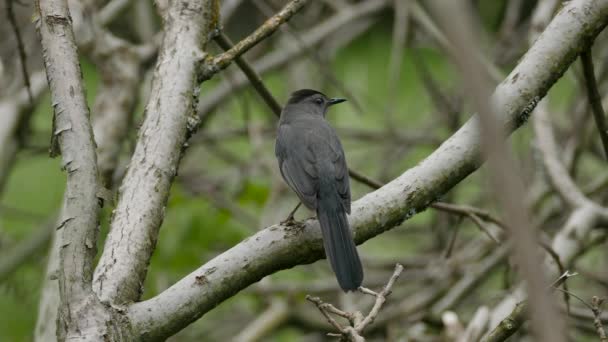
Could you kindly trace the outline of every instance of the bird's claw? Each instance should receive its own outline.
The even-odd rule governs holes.
[[[294,219],[293,215],[290,215],[289,217],[279,223],[282,225],[287,226],[292,226],[298,224],[299,222]]]

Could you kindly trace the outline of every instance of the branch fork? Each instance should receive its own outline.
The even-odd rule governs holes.
[[[360,311],[349,312],[339,309],[330,303],[326,303],[318,297],[313,297],[307,294],[306,299],[316,305],[319,310],[326,318],[331,325],[340,332],[339,334],[333,333],[328,333],[328,336],[339,337],[346,340],[355,342],[366,341],[362,335],[363,330],[369,325],[374,322],[387,298],[391,294],[391,290],[394,284],[401,274],[403,270],[403,265],[397,264],[392,276],[380,292],[376,292],[364,287],[359,287],[358,292],[375,297],[375,302],[369,313],[364,317]],[[349,321],[350,326],[343,326],[332,317],[332,314],[345,318]]]

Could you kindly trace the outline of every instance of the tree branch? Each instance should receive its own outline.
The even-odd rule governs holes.
[[[199,92],[199,84],[196,79],[196,74],[207,55],[204,51],[207,40],[217,18],[216,2],[212,0],[172,2],[165,18],[165,32],[152,85],[150,97],[146,106],[146,117],[139,131],[139,137],[128,171],[120,188],[119,201],[114,211],[110,232],[107,238],[101,258],[95,272],[94,289],[102,301],[119,304],[139,300],[149,261],[155,246],[170,188],[187,138],[196,130],[198,123],[192,109],[196,104],[195,97]]]
[[[393,285],[399,277],[403,270],[403,265],[397,264],[393,273],[389,280],[383,288],[381,292],[378,293],[363,287],[359,287],[359,292],[375,297],[374,304],[368,314],[364,318],[360,311],[348,312],[339,309],[329,303],[323,302],[320,298],[307,295],[306,299],[315,304],[321,313],[325,316],[329,323],[341,333],[342,337],[348,339],[353,342],[364,342],[365,340],[362,334],[365,328],[369,325],[374,322],[387,298],[391,293]],[[346,319],[350,322],[350,326],[343,326],[334,319],[331,314],[337,315]]]
[[[281,106],[262,81],[261,77],[257,74],[252,66],[247,61],[244,56],[238,56],[234,59],[236,63],[247,78],[256,91],[272,111],[275,116],[279,117],[282,110]],[[220,47],[226,51],[233,50],[234,46],[230,39],[222,32],[221,30],[215,38],[215,40]]]
[[[82,84],[82,76],[69,13],[66,1],[58,0],[36,1],[37,18],[37,27],[44,51],[43,56],[55,114],[55,130],[53,134],[58,139],[63,161],[63,167],[67,173],[67,186],[64,198],[64,208],[59,229],[62,229],[61,239],[59,283],[61,303],[60,327],[66,327],[68,338],[88,336],[87,323],[77,318],[88,308],[88,301],[92,293],[91,284],[97,237],[99,204],[97,196],[98,185],[96,156],[92,130],[89,120],[89,112]]]
[[[292,0],[280,11],[268,20],[251,34],[232,47],[227,51],[213,58],[212,60],[205,63],[198,77],[200,82],[210,79],[213,75],[226,68],[232,61],[246,52],[261,41],[275,32],[281,25],[287,21],[303,7],[309,0]]]

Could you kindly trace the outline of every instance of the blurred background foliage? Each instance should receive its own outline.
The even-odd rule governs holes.
[[[431,152],[470,116],[465,97],[446,54],[421,31],[410,32],[401,63],[400,73],[394,89],[389,89],[389,70],[393,21],[392,11],[386,10],[367,32],[335,51],[327,53],[323,44],[317,53],[325,67],[320,68],[314,57],[306,57],[264,77],[265,83],[283,104],[292,90],[308,87],[321,89],[331,96],[347,97],[349,102],[331,109],[328,118],[337,129],[343,141],[349,166],[382,181],[389,181],[417,163]],[[183,160],[166,209],[166,215],[144,289],[144,299],[154,296],[211,258],[251,235],[257,230],[284,218],[296,203],[296,198],[281,182],[274,158],[274,130],[276,119],[254,91],[249,89],[234,93],[218,108],[193,139]],[[45,153],[50,135],[51,115],[50,97],[46,95],[35,111],[28,147],[19,153],[0,203],[0,251],[5,252],[19,241],[52,222],[60,207],[65,181],[59,159],[52,159]],[[450,227],[461,226],[454,249],[458,250],[474,238],[483,239],[483,234],[468,221],[427,210],[394,229],[367,242],[360,247],[368,281],[387,278],[392,264],[398,261],[426,259],[426,263],[446,263],[442,255],[451,236]],[[323,260],[311,265],[301,266],[275,274],[235,296],[171,339],[175,341],[223,341],[239,332],[269,304],[269,297],[261,289],[264,285],[279,284],[305,289],[307,284],[332,283],[334,278]],[[0,285],[0,341],[27,341],[32,338],[47,252],[44,247]],[[471,296],[453,309],[466,320],[480,304],[490,305],[496,301],[515,277],[507,266],[496,267]],[[464,180],[444,200],[455,203],[475,205],[494,212],[491,190],[487,186],[483,169]],[[265,339],[269,341],[289,341],[321,338],[324,325],[322,318],[311,306],[303,315],[309,318],[284,324]],[[475,1],[486,44],[484,48],[491,56],[507,1]],[[549,93],[550,107],[563,115],[575,97],[580,96],[580,85],[575,72],[568,72]],[[516,132],[511,140],[529,182],[534,177],[531,127],[527,125]],[[423,79],[430,76],[457,111],[452,127],[442,119]],[[234,42],[264,21],[264,15],[258,12],[241,21],[247,10],[237,12],[226,26]],[[89,105],[93,104],[100,75],[92,64],[83,57],[82,64]],[[591,181],[605,165],[594,158],[586,158],[579,167],[578,179]],[[572,292],[606,295],[606,288],[599,288],[579,276],[571,280]],[[603,247],[584,257],[580,264],[592,270],[606,260],[606,251]],[[396,286],[395,293],[418,291],[412,281],[417,275],[406,272]],[[302,307],[308,307],[302,291],[283,291],[276,295]],[[201,98],[230,73],[224,72],[202,86]],[[122,157],[124,167],[133,148],[137,133],[133,130]],[[105,206],[102,218],[102,238],[105,234],[114,202]],[[364,185],[351,181],[355,200],[371,190]],[[273,48],[271,42],[257,47],[247,57],[251,59]],[[132,34],[121,19],[112,30],[127,37]],[[306,32],[307,19],[295,18],[293,25],[300,32]],[[517,57],[499,66],[504,75],[515,65]],[[291,39],[286,32],[276,32],[274,40]],[[140,122],[143,111],[141,99],[134,122]],[[314,215],[301,209],[296,217],[301,219]],[[536,1],[529,1],[521,11],[530,11]],[[595,338],[580,333],[578,341]],[[567,125],[569,121],[562,117],[559,122]],[[226,71],[239,71],[234,65]],[[372,269],[371,265],[390,265]],[[103,237],[97,247],[103,247]]]

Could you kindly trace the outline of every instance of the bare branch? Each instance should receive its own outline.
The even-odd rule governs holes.
[[[291,18],[295,14],[306,4],[308,0],[292,0],[279,12],[268,20],[250,35],[225,52],[213,58],[211,61],[204,64],[204,68],[200,73],[198,77],[201,82],[209,79],[218,72],[224,69],[236,58],[240,56],[264,39],[276,31],[280,26]]]
[[[375,320],[387,298],[390,294],[394,284],[401,274],[403,270],[403,266],[397,263],[393,274],[387,283],[383,288],[381,292],[377,293],[365,288],[361,287],[359,290],[364,293],[372,295],[376,297],[375,303],[370,311],[360,324],[354,327],[360,334],[364,329]]]
[[[339,309],[329,303],[323,302],[320,298],[307,295],[306,299],[315,304],[331,325],[339,331],[343,337],[353,342],[365,341],[362,334],[365,328],[373,322],[378,315],[382,307],[390,293],[394,284],[399,277],[403,270],[403,265],[397,264],[393,273],[386,285],[383,287],[382,291],[378,293],[363,287],[359,287],[359,292],[375,297],[375,301],[373,306],[367,316],[363,317],[360,311],[351,312],[347,312]],[[334,319],[331,315],[331,313],[346,319],[350,322],[350,326],[343,326]]]
[[[603,145],[605,156],[608,160],[608,127],[606,123],[606,116],[602,104],[602,98],[599,93],[595,76],[592,58],[591,47],[580,55],[588,98],[599,134]]]
[[[282,108],[281,106],[261,80],[261,78],[247,61],[244,56],[238,56],[234,58],[236,63],[249,80],[251,84],[275,115],[279,118]],[[219,32],[215,39],[219,46],[226,51],[230,51],[234,46],[230,39],[222,32]]]
[[[120,189],[120,199],[114,212],[110,231],[100,260],[95,273],[94,288],[102,301],[120,304],[138,299],[141,293],[141,286],[146,275],[148,265],[164,215],[164,209],[185,143],[190,135],[196,130],[198,123],[192,109],[195,104],[195,96],[199,91],[196,73],[207,56],[204,49],[211,29],[218,24],[208,19],[217,17],[216,2],[211,0],[200,1],[173,2],[168,10],[165,22],[165,32],[143,124],[139,132],[139,138],[128,170]]]
[[[86,309],[91,293],[91,281],[93,273],[93,263],[96,252],[99,204],[97,196],[98,185],[96,156],[92,130],[89,120],[89,112],[82,84],[82,76],[69,13],[66,1],[58,0],[47,0],[36,3],[38,19],[37,26],[44,52],[44,60],[55,113],[55,130],[53,134],[58,140],[63,160],[63,166],[67,173],[67,186],[64,198],[63,223],[60,256],[59,284],[62,310],[60,326],[66,328],[68,337],[83,337],[92,332],[87,331],[86,322],[75,318]]]

